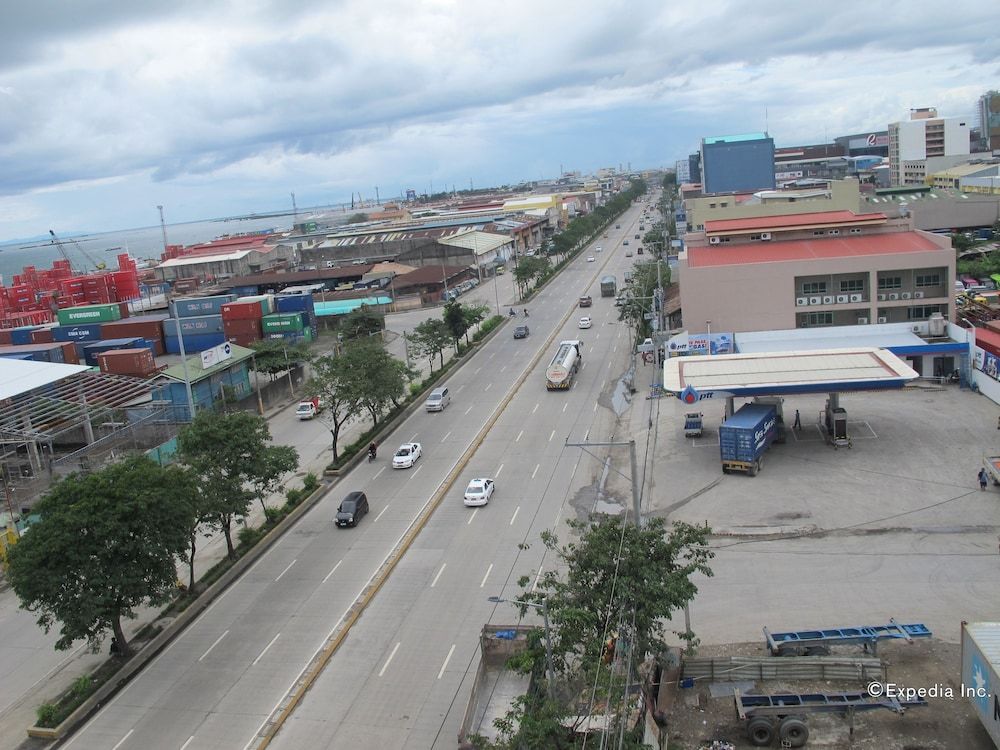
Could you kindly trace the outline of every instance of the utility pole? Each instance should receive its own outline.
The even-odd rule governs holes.
[[[293,209],[293,224],[297,219],[297,208],[295,194],[294,192],[290,192]]]
[[[375,186],[376,198],[376,205],[380,205],[380,201],[379,190],[378,186]]]
[[[597,447],[612,446],[617,447],[628,446],[630,451],[630,459],[632,494],[633,513],[635,518],[635,523],[638,528],[643,527],[640,510],[640,495],[639,491],[636,446],[635,439],[627,441],[595,442],[569,443],[568,441],[564,444],[568,447]]]
[[[164,253],[168,252],[167,251],[168,243],[167,235],[164,218],[163,207],[162,205],[156,205],[159,212],[162,235],[164,248]]]

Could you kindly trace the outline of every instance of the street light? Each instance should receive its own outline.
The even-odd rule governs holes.
[[[551,701],[555,702],[554,687],[554,674],[553,670],[551,637],[547,606],[547,598],[543,598],[541,605],[521,600],[510,600],[504,599],[498,596],[492,596],[487,599],[492,603],[511,603],[520,606],[524,606],[531,607],[542,610],[545,634],[546,648],[546,662],[548,689],[548,696]]]

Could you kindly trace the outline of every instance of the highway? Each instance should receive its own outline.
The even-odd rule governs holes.
[[[249,747],[302,672],[347,615],[423,507],[440,491],[444,500],[366,609],[271,746],[283,748],[454,747],[476,663],[479,631],[484,622],[516,621],[511,605],[490,605],[490,595],[517,596],[517,577],[537,572],[546,562],[538,535],[571,515],[584,516],[593,508],[606,450],[565,447],[565,441],[613,440],[622,399],[613,394],[629,362],[630,339],[610,298],[600,298],[598,279],[603,272],[621,276],[635,258],[625,258],[620,242],[627,237],[634,251],[641,207],[632,207],[598,244],[604,252],[584,252],[529,305],[531,336],[515,341],[508,325],[447,381],[454,395],[451,405],[441,413],[415,412],[387,442],[377,461],[357,467],[214,604],[63,747],[159,750]],[[582,338],[584,366],[570,392],[547,392],[543,373],[559,339]],[[355,489],[366,490],[372,510],[355,529],[337,529],[331,521],[343,496]],[[488,507],[465,508],[461,496],[470,477],[494,477],[498,488]],[[424,455],[412,470],[392,470],[390,450],[406,441],[422,442]],[[450,486],[442,485],[472,445],[467,462]],[[627,472],[627,451],[613,449],[616,467]],[[591,309],[577,309],[578,296],[589,292],[595,300]],[[576,320],[585,313],[594,319],[593,329],[579,331]],[[324,434],[318,431],[316,451],[325,446]]]

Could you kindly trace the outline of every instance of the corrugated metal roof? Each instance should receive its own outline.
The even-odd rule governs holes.
[[[943,250],[934,240],[920,232],[902,232],[844,237],[826,237],[807,240],[794,240],[763,243],[748,243],[726,246],[695,247],[688,249],[688,263],[691,268],[777,262],[811,260],[860,256],[939,251]]]
[[[89,366],[41,362],[0,358],[0,400],[10,399],[90,369]]]
[[[736,232],[744,230],[805,228],[811,226],[882,223],[888,219],[885,214],[877,212],[858,214],[848,210],[840,210],[787,215],[713,220],[705,222],[705,231],[709,234],[715,233]]]
[[[239,346],[231,343],[231,358],[218,363],[207,369],[203,369],[200,354],[187,358],[187,371],[192,383],[201,380],[247,359],[254,354],[253,350]],[[161,373],[162,376],[179,381],[184,382],[185,376],[183,363],[179,363],[168,368]]]
[[[881,348],[922,345],[928,343],[912,331],[909,323],[887,323],[870,325],[838,326],[826,328],[794,329],[735,333],[735,343],[737,351],[742,354],[766,352],[785,352],[810,350],[849,349],[861,346]]]

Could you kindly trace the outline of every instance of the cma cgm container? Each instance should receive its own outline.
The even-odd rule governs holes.
[[[965,698],[969,699],[980,720],[996,746],[1000,748],[1000,700],[997,695],[1000,690],[1000,622],[963,623],[961,631],[961,653],[962,673],[961,688]]]
[[[207,297],[173,300],[170,304],[170,310],[171,316],[182,318],[213,315],[219,315],[223,305],[235,300],[237,296],[230,294]]]
[[[82,348],[85,364],[92,366],[98,366],[97,355],[106,351],[121,349],[148,349],[152,352],[152,347],[150,343],[140,337],[134,337],[132,338],[126,338],[102,341],[85,344]]]
[[[113,374],[128,375],[140,377],[146,377],[157,370],[151,349],[143,348],[141,349],[116,349],[100,352],[97,356],[97,362],[101,372]]]
[[[745,404],[719,427],[719,432],[721,459],[724,473],[732,471],[743,471],[753,476],[761,469],[763,455],[778,435],[777,414],[774,405],[760,404]]]
[[[123,318],[121,306],[116,303],[105,304],[84,306],[61,309],[57,313],[60,324],[67,325],[82,323],[96,323],[109,322]]]
[[[82,341],[87,342],[100,340],[102,337],[102,325],[98,323],[85,325],[65,325],[57,326],[52,329],[54,341],[61,342],[72,341],[70,342]]]

